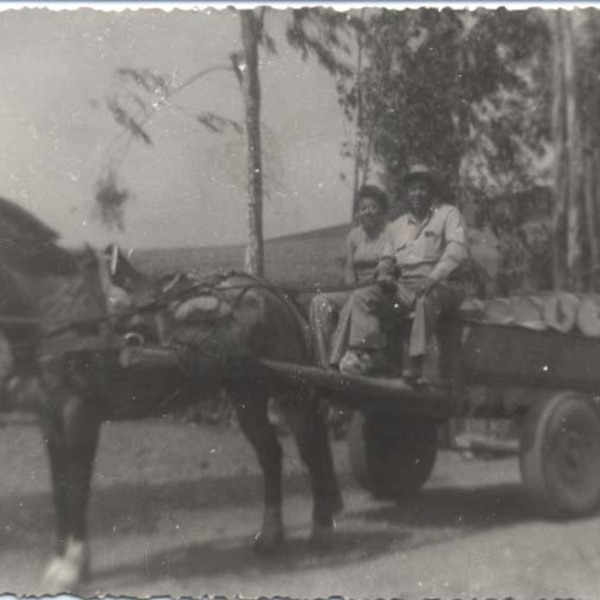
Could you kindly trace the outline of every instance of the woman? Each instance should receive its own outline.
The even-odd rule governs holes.
[[[384,232],[387,222],[387,213],[388,205],[386,193],[376,186],[364,185],[358,193],[357,225],[349,232],[346,242],[346,248],[344,280],[349,289],[329,293],[317,294],[312,300],[309,311],[309,319],[313,333],[315,350],[315,363],[325,369],[331,364],[337,364],[345,350],[345,341],[348,330],[347,324],[350,311],[345,307],[354,286],[362,284],[367,284],[375,279],[376,268],[384,246]],[[331,339],[339,319],[339,323],[333,343]]]

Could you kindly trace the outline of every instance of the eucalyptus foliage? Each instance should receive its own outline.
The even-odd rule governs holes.
[[[434,165],[455,184],[473,184],[491,194],[507,187],[531,184],[531,162],[543,155],[550,131],[547,105],[550,33],[542,11],[479,10],[472,12],[447,9],[441,10],[423,8],[416,10],[380,10],[366,13],[362,40],[365,57],[361,77],[344,82],[340,87],[342,104],[349,119],[362,109],[362,135],[369,139],[372,156],[382,166],[389,188],[398,189],[403,174],[411,163],[424,161]]]

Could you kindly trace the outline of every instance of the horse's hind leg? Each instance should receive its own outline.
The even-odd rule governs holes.
[[[98,412],[90,400],[70,390],[61,389],[51,391],[40,413],[40,420],[48,453],[57,523],[57,542],[55,555],[46,569],[43,584],[46,591],[59,591],[70,590],[87,578],[89,570],[89,550],[86,527],[86,518],[94,460],[97,448],[101,420]]]
[[[267,413],[268,395],[265,389],[255,387],[248,387],[243,390],[237,388],[229,390],[235,400],[240,426],[242,430],[254,449],[263,472],[264,480],[264,510],[262,528],[255,538],[255,548],[258,552],[267,553],[275,551],[283,542],[284,532],[282,517],[282,450],[275,430],[268,419]]]
[[[333,460],[326,422],[319,405],[318,399],[310,392],[312,397],[289,396],[282,399],[288,422],[295,436],[301,458],[306,465],[310,475],[313,495],[313,519],[312,542],[317,546],[326,548],[331,544],[334,525],[334,516],[344,507],[334,468]]]

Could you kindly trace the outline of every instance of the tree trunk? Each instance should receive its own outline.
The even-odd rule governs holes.
[[[586,206],[586,218],[589,252],[589,265],[588,290],[593,292],[597,290],[600,273],[600,240],[598,236],[600,229],[600,216],[598,194],[598,180],[597,170],[600,164],[600,154],[597,148],[598,144],[598,135],[593,127],[588,126],[585,130],[584,159],[584,178]],[[594,78],[591,96],[589,104],[593,107],[598,107],[600,100],[600,86],[598,80]],[[588,110],[586,121],[590,120],[590,115]]]
[[[569,287],[575,290],[581,290],[583,280],[581,224],[584,207],[582,201],[581,187],[582,171],[582,152],[576,91],[574,48],[571,13],[560,8],[555,14],[554,47],[554,63],[552,125],[553,140],[555,152],[555,188],[556,198],[554,222],[553,274],[554,278],[554,287],[559,289]]]
[[[258,19],[252,10],[241,10],[240,15],[245,67],[242,78],[242,86],[244,101],[247,138],[247,161],[249,204],[249,240],[245,258],[245,270],[253,275],[264,276],[264,248],[262,215],[263,211],[263,187],[261,137],[260,119],[261,97],[258,56],[258,44],[259,40]]]
[[[564,76],[566,112],[566,136],[568,203],[567,222],[567,271],[570,275],[569,282],[571,289],[581,292],[583,279],[582,250],[582,234],[581,219],[583,211],[581,190],[582,170],[582,153],[579,122],[579,113],[576,94],[574,43],[571,11],[560,11],[563,30],[564,58]]]
[[[586,145],[586,151],[583,162],[584,174],[583,178],[584,182],[585,212],[586,210],[585,221],[587,228],[587,232],[589,252],[589,275],[586,279],[587,286],[587,291],[594,291],[594,281],[597,276],[599,261],[599,241],[597,237],[597,216],[595,194],[595,188],[596,184],[594,170],[594,157],[591,147],[591,142]]]
[[[364,109],[363,102],[362,78],[363,76],[363,54],[364,50],[363,33],[359,28],[357,35],[358,52],[357,57],[356,86],[357,114],[356,112],[355,135],[354,170],[352,211],[353,220],[358,210],[358,192],[360,187],[361,169],[365,169],[363,153],[364,149],[363,132],[364,121],[363,114]],[[364,24],[364,7],[361,12],[361,18]]]
[[[600,232],[600,178],[598,175],[598,170],[600,167],[600,151],[594,146],[591,150],[590,162],[591,176],[592,181],[591,185],[592,201],[594,208],[594,219],[592,225],[594,229],[594,237],[598,236],[598,232]],[[596,253],[592,270],[591,279],[592,291],[597,292],[600,286],[600,245],[596,239]]]
[[[555,13],[554,26],[553,60],[554,64],[553,73],[552,106],[552,138],[554,149],[554,167],[555,191],[553,253],[553,281],[555,289],[565,288],[566,278],[565,253],[566,247],[565,225],[566,215],[566,197],[563,154],[565,141],[564,136],[565,125],[564,98],[564,59],[560,10]]]

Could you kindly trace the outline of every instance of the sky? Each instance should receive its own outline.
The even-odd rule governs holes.
[[[230,52],[240,49],[239,17],[233,10],[174,10],[98,11],[88,8],[54,12],[40,7],[0,11],[0,70],[4,86],[0,98],[0,194],[25,206],[57,230],[67,244],[118,242],[125,247],[177,247],[243,243],[247,234],[247,196],[245,182],[245,139],[236,132],[213,134],[200,126],[193,115],[210,110],[231,119],[244,120],[240,89],[232,73],[218,72],[205,77],[172,98],[174,107],[157,111],[147,125],[154,145],[132,144],[119,168],[119,183],[133,192],[125,212],[125,231],[110,230],[101,224],[94,210],[95,183],[112,155],[120,129],[105,108],[105,99],[122,88],[115,73],[119,67],[148,68],[180,82],[202,69],[228,64]],[[287,45],[283,32],[289,13],[271,10],[266,22],[276,41],[277,55],[261,55],[262,106],[266,188],[264,223],[267,238],[348,222],[350,216],[352,164],[341,156],[341,144],[353,134],[339,107],[334,79],[312,60],[305,61]]]

